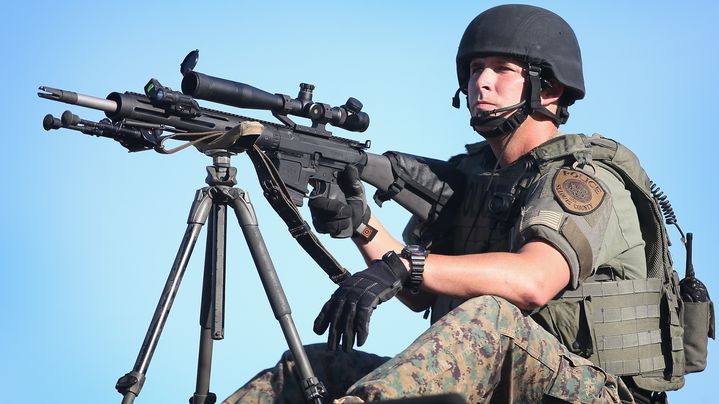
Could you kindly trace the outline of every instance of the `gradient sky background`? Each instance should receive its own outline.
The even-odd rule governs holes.
[[[4,231],[0,232],[0,308],[3,402],[121,402],[113,384],[131,369],[183,234],[194,191],[204,185],[205,167],[211,160],[192,149],[168,157],[151,152],[129,154],[115,142],[66,131],[45,132],[40,124],[45,113],[61,114],[66,108],[94,121],[103,118],[100,112],[38,99],[37,86],[44,85],[102,97],[113,91],[140,91],[151,76],[178,90],[180,86],[179,63],[189,50],[200,48],[199,72],[247,83],[273,93],[296,94],[300,81],[316,84],[315,100],[339,106],[351,95],[362,101],[371,117],[370,130],[359,135],[336,129],[335,135],[373,141],[371,151],[397,150],[444,159],[461,151],[464,144],[479,140],[468,126],[468,112],[451,108],[450,99],[457,86],[453,60],[464,26],[479,12],[499,2],[487,1],[416,2],[412,1],[318,2],[175,2],[162,5],[136,1],[112,3],[31,1],[6,3],[1,20],[3,157],[0,161]],[[587,98],[574,106],[564,132],[600,133],[622,141],[642,158],[645,168],[671,199],[683,230],[695,232],[695,268],[716,298],[719,288],[716,260],[717,150],[716,121],[718,6],[714,1],[690,1],[679,7],[676,1],[531,2],[555,10],[574,27],[583,50]],[[226,339],[215,344],[212,391],[223,398],[262,368],[273,365],[287,345],[272,314],[237,225],[229,221]],[[152,362],[138,403],[186,402],[194,391],[204,231]],[[310,330],[313,319],[335,287],[294,241],[264,199],[247,157],[235,156],[240,186],[251,194],[267,244],[293,310],[294,319],[304,343],[325,341]],[[393,300],[381,306],[375,313],[365,350],[390,356],[407,346],[428,324]],[[688,376],[686,388],[669,396],[673,403],[717,402],[710,380],[719,380],[718,344],[711,340],[708,371]],[[344,265],[354,271],[364,268],[350,241],[322,238]],[[390,203],[373,210],[397,236],[409,215]],[[683,274],[684,252],[672,228],[676,267]],[[270,115],[200,102],[207,106],[267,119]]]

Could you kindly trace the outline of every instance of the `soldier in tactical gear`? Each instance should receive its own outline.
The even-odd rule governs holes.
[[[650,402],[651,392],[680,388],[683,380],[677,381],[660,334],[659,303],[662,288],[647,278],[647,264],[639,217],[630,190],[597,150],[616,148],[616,143],[577,135],[561,135],[556,129],[568,119],[568,106],[585,96],[580,49],[572,28],[560,17],[544,8],[522,5],[503,5],[482,12],[468,26],[460,42],[456,60],[459,88],[454,101],[459,106],[459,93],[465,94],[471,125],[486,141],[468,146],[466,153],[449,160],[465,178],[465,191],[454,196],[455,209],[443,211],[444,219],[431,224],[414,217],[405,233],[406,245],[393,238],[369,210],[357,171],[349,169],[343,179],[348,205],[318,197],[310,202],[315,228],[331,235],[355,233],[352,238],[369,266],[342,283],[316,318],[314,330],[318,335],[328,331],[328,346],[311,346],[306,349],[318,377],[326,382],[331,398],[345,396],[343,403],[457,392],[469,402],[537,402],[542,401],[591,402]],[[390,359],[351,350],[368,339],[370,315],[377,305],[395,296],[416,312],[432,307],[432,326],[400,354]],[[302,402],[301,392],[291,381],[293,359],[286,353],[276,367],[262,372],[224,402]],[[598,281],[625,291],[619,293],[608,287],[599,292],[592,288]],[[613,309],[632,309],[633,317],[625,310],[618,319],[608,318]],[[628,307],[626,294],[642,301]],[[616,331],[623,326],[634,331]]]

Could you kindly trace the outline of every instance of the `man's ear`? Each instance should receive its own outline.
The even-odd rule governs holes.
[[[563,94],[565,88],[563,84],[559,82],[555,79],[548,81],[543,81],[542,89],[540,93],[541,102],[543,106],[551,105],[552,104],[557,103]]]

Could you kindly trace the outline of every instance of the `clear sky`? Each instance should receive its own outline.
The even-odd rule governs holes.
[[[38,99],[37,86],[45,85],[102,97],[113,91],[141,91],[150,77],[179,90],[179,63],[190,49],[201,49],[197,71],[246,83],[276,93],[296,95],[300,81],[315,84],[315,100],[339,106],[351,95],[362,101],[371,117],[370,129],[361,135],[336,130],[335,135],[372,141],[372,152],[397,150],[444,159],[462,151],[464,144],[479,140],[468,126],[468,112],[451,108],[450,99],[457,87],[453,56],[466,23],[496,1],[262,2],[106,2],[88,1],[68,2],[32,1],[4,4],[0,34],[3,43],[1,121],[4,125],[0,172],[5,231],[0,232],[0,346],[4,364],[0,371],[4,402],[120,402],[121,396],[113,389],[117,378],[131,370],[181,238],[195,189],[202,187],[210,159],[192,149],[168,157],[151,152],[129,154],[117,143],[68,131],[45,132],[40,124],[46,112],[59,116],[66,108],[89,119],[102,119],[100,112]],[[595,1],[531,2],[555,10],[574,27],[582,47],[588,97],[574,106],[564,132],[600,133],[624,142],[639,155],[651,177],[668,193],[683,230],[695,232],[695,268],[716,298],[719,289],[719,273],[715,268],[718,186],[715,154],[719,149],[714,122],[717,92],[717,48],[719,7],[715,1]],[[229,222],[226,339],[216,343],[211,390],[223,398],[262,368],[274,364],[286,345],[270,309],[237,225]],[[194,392],[204,232],[170,315],[137,403],[185,402]],[[324,341],[311,330],[313,319],[335,287],[297,245],[262,196],[249,160],[242,155],[233,157],[241,187],[251,193],[265,240],[286,291],[303,343]],[[366,350],[388,356],[402,350],[428,323],[393,300],[379,307],[373,317]],[[710,382],[719,379],[718,345],[711,340],[708,371],[688,376],[685,389],[669,395],[673,403],[716,401]],[[350,241],[322,238],[342,263],[353,271],[364,268]],[[401,208],[389,203],[373,210],[398,237],[408,216]],[[684,254],[673,228],[675,266],[683,273]],[[267,119],[267,114],[202,103],[207,106]]]

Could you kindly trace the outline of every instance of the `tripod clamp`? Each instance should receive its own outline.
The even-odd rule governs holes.
[[[213,165],[205,167],[208,174],[205,181],[211,188],[218,186],[222,186],[233,187],[237,185],[236,174],[238,170],[234,167],[230,166],[230,159],[231,153],[225,150],[208,150],[204,152],[213,158]]]
[[[306,379],[301,382],[301,386],[305,394],[306,401],[310,402],[313,401],[321,403],[321,398],[327,393],[326,389],[321,381],[314,376]]]
[[[122,376],[117,382],[115,387],[117,391],[126,396],[129,393],[135,396],[139,395],[139,393],[143,386],[145,381],[145,375],[137,371],[134,370]]]

